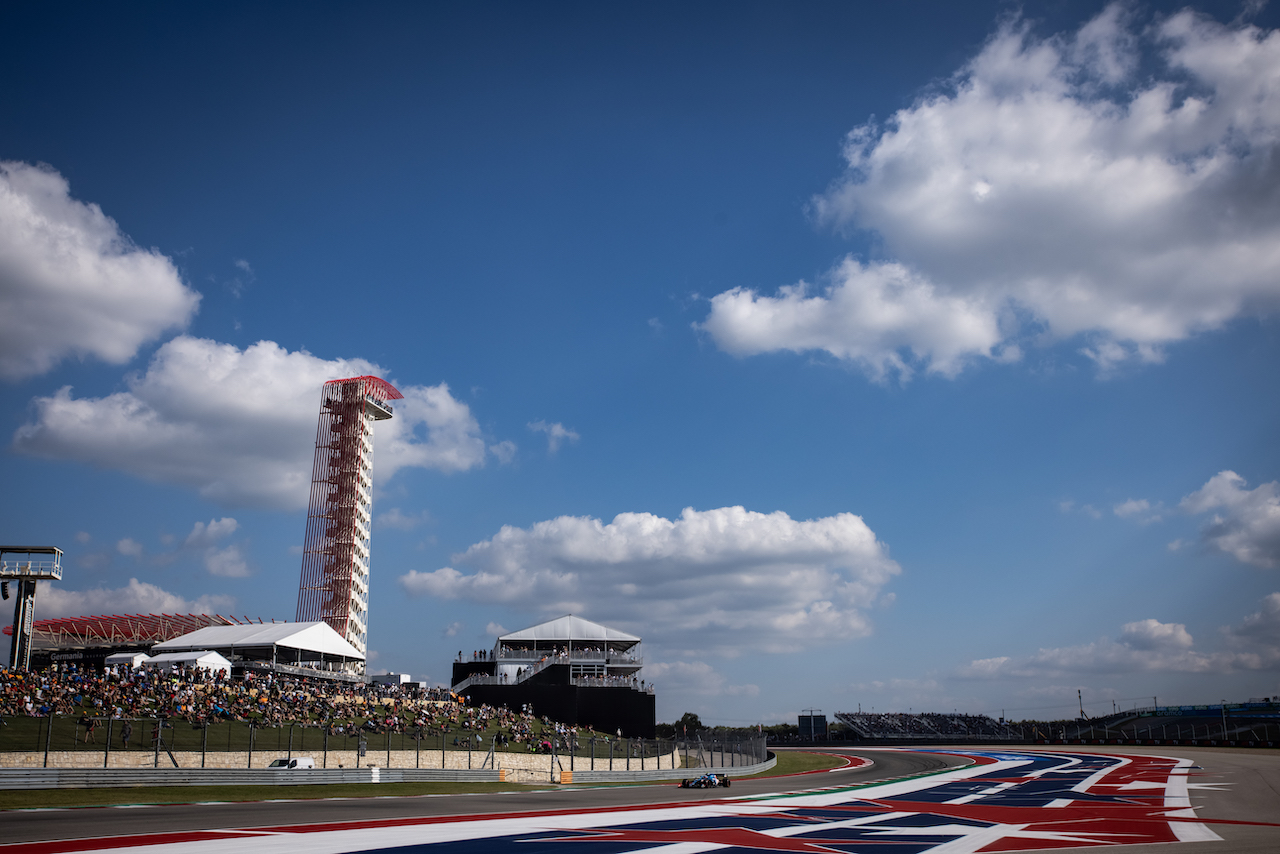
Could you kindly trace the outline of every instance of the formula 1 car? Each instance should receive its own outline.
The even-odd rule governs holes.
[[[680,788],[714,788],[721,787],[728,788],[730,785],[730,780],[727,775],[718,775],[710,773],[691,779],[683,779],[680,783]]]

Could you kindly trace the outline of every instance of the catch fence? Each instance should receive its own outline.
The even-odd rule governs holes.
[[[709,737],[678,740],[578,736],[548,727],[519,742],[498,728],[479,731],[400,730],[382,731],[349,727],[339,733],[325,727],[292,724],[266,728],[251,722],[225,720],[201,725],[174,718],[92,718],[54,715],[43,717],[10,717],[0,727],[0,767],[256,768],[278,759],[312,758],[317,768],[383,767],[388,768],[494,769],[509,756],[549,756],[556,767],[571,771],[643,771],[685,768],[731,768],[757,765],[768,758],[764,737]]]

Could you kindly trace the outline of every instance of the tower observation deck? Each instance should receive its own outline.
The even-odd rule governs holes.
[[[301,622],[323,620],[364,655],[367,647],[372,491],[373,422],[390,419],[394,413],[387,401],[404,397],[391,385],[375,375],[328,381],[323,386],[304,545],[296,621]]]

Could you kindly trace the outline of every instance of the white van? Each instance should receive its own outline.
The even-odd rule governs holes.
[[[286,758],[277,759],[271,762],[268,768],[275,769],[315,769],[314,759],[305,757],[299,757],[290,759]]]

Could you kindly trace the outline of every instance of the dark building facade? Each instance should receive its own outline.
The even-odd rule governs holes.
[[[500,637],[491,651],[473,652],[469,658],[461,655],[453,665],[452,690],[474,702],[520,710],[527,704],[536,715],[605,732],[621,731],[624,737],[654,737],[656,710],[654,689],[641,678],[640,638],[570,615]]]

